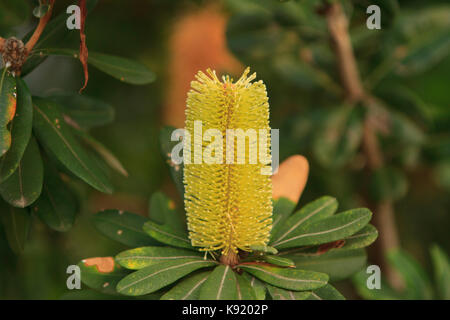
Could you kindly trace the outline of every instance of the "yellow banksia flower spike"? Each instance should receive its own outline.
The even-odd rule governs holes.
[[[191,89],[188,93],[185,128],[193,137],[184,144],[190,146],[194,160],[187,164],[185,157],[184,175],[185,193],[185,204],[190,239],[193,246],[199,247],[203,251],[221,250],[222,257],[231,256],[237,257],[238,250],[249,251],[252,245],[267,245],[272,225],[272,187],[270,175],[266,173],[270,168],[270,142],[269,107],[266,88],[262,81],[251,82],[256,78],[256,74],[249,75],[250,70],[247,68],[239,80],[235,82],[227,76],[219,80],[215,72],[208,69],[206,74],[200,71],[196,76],[196,80],[191,82]],[[238,139],[234,139],[227,147],[227,133],[229,129],[242,129],[245,133],[249,129],[256,130],[259,142],[261,128],[267,132],[264,147],[245,140],[243,153],[236,148]],[[221,139],[214,138],[206,139],[206,135],[199,139],[194,127],[201,120],[203,133],[209,129],[217,129]],[[215,159],[220,158],[222,162],[218,163],[204,159],[200,162],[194,163],[205,153],[211,155]],[[261,161],[251,162],[252,155],[262,151],[266,158],[266,162]],[[229,162],[227,157],[231,145],[234,149],[233,162]],[[216,151],[210,151],[213,144]]]

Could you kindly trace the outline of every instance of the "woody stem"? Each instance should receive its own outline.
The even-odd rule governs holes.
[[[348,30],[348,20],[339,2],[325,3],[325,15],[328,28],[337,60],[342,84],[346,94],[346,99],[351,103],[362,102],[369,110],[371,104],[372,98],[365,90],[361,81]],[[386,262],[386,253],[390,250],[399,246],[397,231],[395,224],[393,205],[392,201],[380,201],[382,202],[370,204],[374,212],[374,223],[380,231],[379,239],[374,245],[377,250],[375,256],[376,263],[380,265],[384,271],[389,283],[395,288],[402,288],[402,281],[398,275]],[[376,129],[372,124],[371,113],[365,118],[364,128],[363,147],[368,165],[368,169],[372,172],[384,166],[384,157],[378,142]]]
[[[51,17],[53,8],[54,6],[55,0],[49,0],[49,8],[46,14],[41,18],[40,17],[39,23],[28,42],[26,43],[25,47],[28,54],[30,53],[36,44],[45,28],[47,24]]]

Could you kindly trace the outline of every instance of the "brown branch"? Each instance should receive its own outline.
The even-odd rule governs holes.
[[[25,47],[27,51],[27,54],[29,54],[35,46],[47,24],[51,17],[54,4],[55,0],[49,0],[49,8],[47,13],[41,18],[40,17],[39,23],[33,34],[29,40],[26,44]]]
[[[3,51],[4,45],[5,45],[6,39],[5,39],[1,37],[0,38],[0,55]]]
[[[374,100],[370,95],[365,92],[359,75],[356,61],[348,32],[348,21],[339,1],[331,4],[327,4],[324,12],[326,19],[328,28],[337,60],[342,84],[345,90],[348,101],[352,103],[362,102],[368,109],[369,113],[365,120],[364,127],[363,147],[367,161],[369,170],[372,172],[384,166],[384,161],[382,152],[378,143],[377,134],[377,129],[374,125],[375,120],[371,112]],[[399,244],[393,209],[393,205],[391,201],[382,201],[375,204],[369,205],[374,210],[374,223],[380,232],[378,241],[374,243],[375,251],[375,261],[382,269],[390,285],[397,289],[403,288],[403,282],[398,273],[387,264],[386,259],[386,253],[390,250],[398,247]]]
[[[336,2],[336,3],[330,5],[326,8],[325,13],[327,24],[331,37],[336,56],[339,62],[339,67],[341,79],[348,98],[351,101],[358,101],[364,97],[365,93],[358,73],[358,69],[354,55],[348,31],[348,22],[340,4]]]

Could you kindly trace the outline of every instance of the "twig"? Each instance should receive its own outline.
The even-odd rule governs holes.
[[[351,103],[362,102],[369,110],[369,114],[365,120],[364,127],[363,148],[365,153],[369,168],[372,172],[384,166],[383,155],[376,136],[377,130],[374,126],[371,111],[374,100],[364,89],[359,74],[348,31],[348,21],[339,2],[326,5],[324,12],[338,63],[342,84],[345,90],[347,98]],[[399,246],[397,231],[394,218],[393,205],[391,201],[382,201],[378,203],[371,205],[374,210],[374,223],[380,231],[379,239],[374,245],[377,250],[376,263],[380,265],[390,285],[397,289],[403,288],[403,282],[396,271],[386,263],[386,252]]]
[[[34,47],[38,41],[44,29],[51,17],[54,4],[55,0],[49,0],[49,8],[46,14],[41,18],[40,17],[39,23],[33,34],[25,46],[26,49],[28,54],[29,54]]]
[[[348,22],[340,4],[337,2],[328,6],[325,11],[327,24],[333,43],[334,50],[338,60],[341,79],[348,98],[351,102],[361,100],[365,95],[364,90],[359,75],[357,66],[348,32]]]
[[[6,39],[5,39],[1,37],[0,38],[0,53],[4,52],[3,51],[3,49]]]

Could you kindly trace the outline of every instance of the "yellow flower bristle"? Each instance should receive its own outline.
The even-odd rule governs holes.
[[[191,147],[192,163],[184,163],[185,204],[190,239],[193,246],[199,247],[204,251],[221,250],[223,255],[237,253],[239,249],[249,252],[252,245],[266,245],[269,239],[272,223],[272,187],[270,175],[261,173],[265,170],[270,170],[270,145],[269,106],[266,88],[262,81],[252,82],[256,77],[255,73],[249,76],[248,67],[239,80],[233,83],[232,79],[224,76],[221,82],[217,77],[215,71],[207,70],[207,74],[200,72],[196,75],[196,80],[191,83],[192,89],[188,92],[185,129],[192,135],[191,141],[187,142]],[[226,143],[227,129],[255,129],[259,139],[261,129],[267,130],[266,147],[263,152],[268,157],[269,163],[260,163],[263,161],[249,162],[250,155],[262,147],[245,140],[245,160],[244,165],[237,160],[244,160],[243,153],[239,156],[236,149],[237,139],[233,142],[235,162],[231,163],[227,161],[227,147]],[[223,162],[210,164],[203,162],[194,164],[196,143],[202,154],[215,141],[194,140],[194,125],[195,121],[202,121],[203,132],[209,129],[216,129],[221,133],[222,141],[219,151],[223,156]]]

